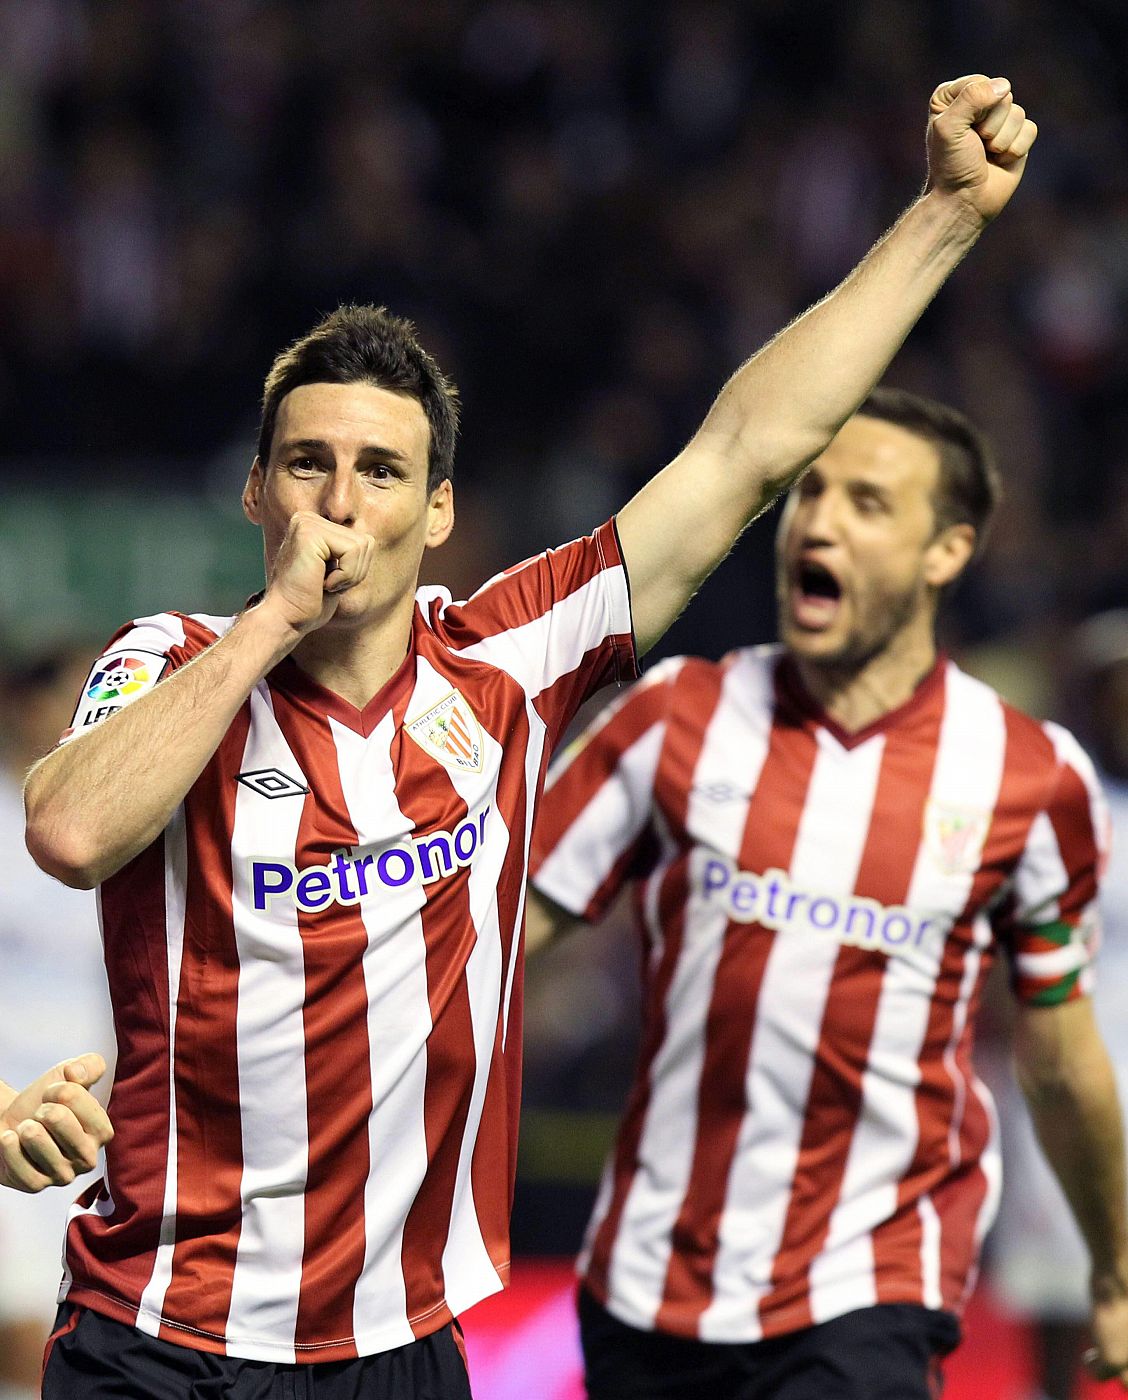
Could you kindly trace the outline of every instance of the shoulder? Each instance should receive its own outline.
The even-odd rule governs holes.
[[[1012,782],[1020,782],[1027,791],[1034,790],[1040,794],[1039,806],[1048,806],[1074,779],[1088,793],[1097,794],[1099,782],[1093,763],[1076,737],[1064,726],[1054,721],[1035,718],[1003,698],[991,686],[948,663],[948,707],[969,730],[986,722],[986,717],[992,710],[998,717],[999,738],[1005,747],[1005,766]]]

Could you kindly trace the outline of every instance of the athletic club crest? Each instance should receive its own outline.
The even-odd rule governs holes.
[[[925,815],[925,842],[936,862],[946,874],[972,874],[978,869],[991,818],[990,810],[962,807],[929,800]]]
[[[405,723],[405,730],[421,748],[448,768],[457,771],[477,773],[482,772],[483,735],[473,712],[460,692],[455,690],[422,715]]]

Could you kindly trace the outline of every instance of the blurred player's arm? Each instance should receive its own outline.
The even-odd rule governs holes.
[[[1102,1380],[1120,1376],[1128,1385],[1128,1207],[1123,1130],[1115,1075],[1094,1017],[1089,997],[1054,1006],[1020,1006],[1015,1034],[1016,1072],[1044,1151],[1060,1182],[1087,1245],[1091,1259],[1092,1329],[1097,1356],[1089,1366]]]
[[[584,920],[566,910],[542,894],[530,884],[527,892],[525,942],[526,953],[532,955],[567,933],[581,926]]]
[[[929,174],[925,192],[837,289],[775,337],[729,380],[691,441],[620,513],[617,524],[631,581],[636,636],[642,651],[653,645],[732,546],[739,534],[823,449],[877,381],[927,305],[988,224],[1005,207],[1021,178],[1037,129],[1011,97],[1007,80],[974,75],[940,86],[931,99],[927,141]]]
[[[375,547],[371,537],[305,511],[293,516],[262,601],[242,615],[225,637],[114,715],[48,755],[31,770],[24,790],[27,848],[41,868],[70,886],[90,888],[109,877],[156,839],[221,742],[254,686],[311,631],[324,624],[335,611],[339,594],[363,580],[371,566]]]
[[[96,1166],[98,1150],[114,1137],[108,1115],[88,1089],[105,1074],[106,1063],[100,1054],[89,1053],[54,1066],[20,1092],[0,1079],[0,1185],[32,1194],[52,1185],[69,1185],[81,1174]]]

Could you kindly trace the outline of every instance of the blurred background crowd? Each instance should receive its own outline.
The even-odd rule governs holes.
[[[921,187],[926,98],[939,80],[976,69],[1007,73],[1042,133],[1020,196],[938,300],[897,360],[889,380],[962,406],[994,439],[1009,493],[983,562],[950,603],[948,644],[1022,706],[1078,723],[1066,630],[1128,597],[1128,22],[1118,0],[273,0],[0,0],[0,650],[9,714],[28,705],[45,658],[60,671],[129,617],[158,608],[228,612],[258,585],[261,544],[239,515],[238,493],[253,451],[261,379],[275,351],[342,299],[378,301],[407,316],[463,391],[465,422],[457,473],[460,530],[430,569],[461,594],[513,559],[597,525],[685,441],[732,367],[846,272]],[[518,1245],[570,1248],[627,1070],[635,968],[629,942],[602,934],[551,954],[530,982],[530,1103]],[[756,526],[660,649],[711,654],[773,634],[769,520]],[[559,1202],[562,1177],[576,1182],[576,1211],[540,1210],[541,1188]]]

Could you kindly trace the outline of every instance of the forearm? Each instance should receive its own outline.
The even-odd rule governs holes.
[[[782,331],[729,379],[690,443],[674,461],[648,483],[618,516],[617,525],[632,581],[636,635],[644,653],[726,554],[745,527],[794,481],[827,444],[876,383],[917,319],[976,240],[983,225],[957,198],[930,193],[921,197],[837,289]]]
[[[42,868],[68,884],[90,887],[114,873],[158,836],[217,748],[257,681],[296,645],[298,634],[266,603],[247,611],[224,638],[116,715],[46,757],[30,773],[25,790],[28,849]],[[129,804],[119,802],[122,791],[130,793]],[[113,823],[105,821],[105,812],[114,811]]]
[[[788,326],[732,376],[705,419],[698,435],[730,461],[732,473],[753,511],[763,507],[822,450],[879,379],[925,308],[978,238],[985,224],[959,197],[932,192],[922,196],[834,291]]]
[[[1090,1252],[1095,1293],[1108,1288],[1128,1290],[1128,1213],[1123,1129],[1115,1076],[1103,1044],[1095,1035],[1051,1060],[1023,1053],[1020,1039],[1017,1071],[1042,1147],[1061,1184]]]

